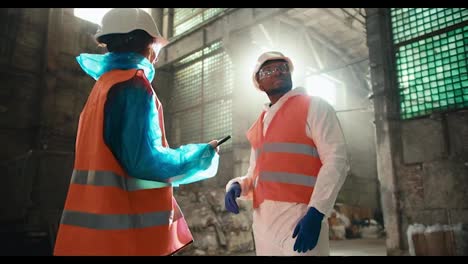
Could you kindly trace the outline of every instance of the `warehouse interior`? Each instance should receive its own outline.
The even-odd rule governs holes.
[[[153,17],[161,33],[170,43],[163,48],[155,66],[156,74],[152,84],[163,106],[167,139],[172,148],[191,143],[202,143],[228,135],[233,137],[219,148],[220,164],[216,176],[207,180],[175,188],[174,193],[194,237],[195,242],[175,255],[256,255],[252,231],[252,203],[240,200],[240,213],[235,215],[226,211],[224,203],[225,185],[231,179],[245,174],[249,166],[250,147],[245,134],[259,116],[268,97],[254,87],[251,77],[257,57],[265,51],[276,50],[290,57],[294,64],[293,87],[304,87],[310,95],[322,97],[334,108],[345,136],[350,169],[336,201],[333,214],[328,218],[331,256],[363,255],[367,256],[468,255],[468,27],[468,8],[141,8]],[[75,143],[79,117],[95,81],[83,72],[75,58],[82,53],[106,53],[93,39],[106,9],[54,8],[2,8],[0,12],[0,142],[0,170],[5,187],[0,193],[0,255],[52,255],[53,248],[74,165]]]

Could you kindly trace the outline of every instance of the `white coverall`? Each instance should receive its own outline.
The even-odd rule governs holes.
[[[329,104],[319,97],[312,97],[307,117],[307,124],[305,128],[308,137],[314,141],[322,164],[309,205],[305,204],[266,200],[253,212],[253,231],[257,255],[308,256],[329,256],[329,232],[327,219],[330,214],[336,200],[338,193],[344,182],[348,171],[348,164],[345,140],[338,120],[334,110]],[[315,248],[304,253],[299,253],[293,249],[296,238],[292,238],[293,231],[299,221],[306,213],[309,207],[314,207],[325,215],[323,221],[318,243]],[[241,186],[241,199],[251,199],[252,189],[252,178],[255,166],[255,151],[251,151],[249,170],[245,176],[235,178],[229,181],[226,186],[226,192],[233,182],[238,182]],[[264,136],[271,121],[276,113],[291,96],[306,93],[305,88],[299,87],[283,95],[273,106],[265,105],[264,127],[263,134]]]

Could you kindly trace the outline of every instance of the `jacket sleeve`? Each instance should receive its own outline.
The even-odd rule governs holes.
[[[255,153],[253,149],[251,149],[251,153],[250,158],[248,171],[247,171],[246,175],[232,179],[226,184],[226,192],[227,192],[232,184],[236,182],[240,184],[241,188],[241,194],[240,198],[245,200],[249,200],[253,199],[253,174],[255,166]]]
[[[188,144],[175,149],[162,146],[162,138],[154,94],[143,85],[133,79],[115,86],[109,91],[105,107],[104,120],[104,136],[105,142],[122,166],[130,176],[141,179],[168,183],[177,180],[184,180],[188,183],[187,178],[209,169],[216,154],[214,149],[208,144]],[[190,182],[203,179],[199,178]]]
[[[308,114],[306,131],[308,136],[315,142],[322,166],[319,172],[312,196],[309,203],[309,207],[314,207],[322,213],[329,216],[336,200],[338,194],[344,182],[348,172],[348,162],[346,144],[340,124],[335,112],[331,105],[319,97],[312,97],[311,103]]]

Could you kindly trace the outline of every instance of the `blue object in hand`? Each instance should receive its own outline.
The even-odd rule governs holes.
[[[299,253],[314,249],[317,244],[321,229],[321,225],[324,215],[315,208],[311,207],[306,214],[298,223],[294,230],[292,238],[294,238],[297,236],[293,249]]]
[[[228,190],[225,196],[225,206],[227,210],[233,213],[238,214],[239,212],[239,208],[236,201],[236,198],[240,196],[241,192],[241,187],[239,183],[236,182],[232,184]]]

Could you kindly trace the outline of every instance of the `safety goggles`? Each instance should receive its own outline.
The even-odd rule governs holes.
[[[284,63],[274,67],[267,67],[260,69],[259,74],[259,79],[261,80],[265,78],[269,77],[275,73],[277,71],[278,71],[283,74],[284,74],[289,72],[289,68],[287,63]]]

